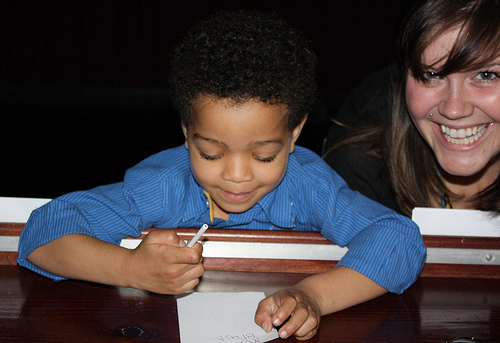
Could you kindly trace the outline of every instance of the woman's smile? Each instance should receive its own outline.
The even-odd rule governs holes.
[[[481,143],[481,138],[486,133],[488,129],[494,123],[488,124],[478,125],[462,128],[455,128],[441,124],[442,125],[436,124],[438,126],[437,131],[440,131],[442,137],[447,143],[451,144],[451,148],[472,148]]]

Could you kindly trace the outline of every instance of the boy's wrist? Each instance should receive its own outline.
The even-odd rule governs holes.
[[[117,269],[119,272],[117,276],[119,278],[117,286],[128,287],[133,288],[137,288],[140,286],[133,282],[133,277],[131,276],[134,270],[133,259],[134,250],[132,249],[123,248],[123,253],[118,254],[117,259],[118,267]]]

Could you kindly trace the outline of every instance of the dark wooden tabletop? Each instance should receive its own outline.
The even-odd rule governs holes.
[[[57,283],[14,265],[0,266],[0,342],[180,342],[175,297],[158,295],[137,290],[112,287],[77,281],[65,281]],[[442,343],[459,336],[474,336],[486,343],[500,342],[500,279],[445,278],[425,277],[420,279],[402,295],[388,294],[374,300],[322,318],[319,333],[308,342],[423,342]],[[197,290],[202,292],[219,291],[263,291],[268,294],[299,281],[308,274],[207,271]],[[291,337],[288,342],[296,342]]]

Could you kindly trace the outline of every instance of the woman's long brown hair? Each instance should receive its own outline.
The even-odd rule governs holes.
[[[345,145],[361,146],[372,154],[377,154],[384,159],[392,188],[401,211],[410,217],[413,207],[432,207],[432,199],[439,199],[439,186],[436,172],[437,162],[433,152],[417,130],[410,118],[405,101],[405,85],[409,73],[418,80],[423,81],[425,70],[421,60],[426,47],[444,33],[454,28],[461,27],[458,38],[438,74],[445,75],[459,71],[475,70],[486,66],[500,55],[500,0],[429,0],[417,3],[404,22],[398,41],[397,59],[392,75],[392,92],[390,96],[390,104],[391,115],[388,122],[378,127],[363,130],[337,143],[332,149]],[[470,201],[479,201],[480,209],[500,212],[500,174],[495,182],[472,198]]]

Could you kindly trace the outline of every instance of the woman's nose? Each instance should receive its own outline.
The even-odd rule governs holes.
[[[442,98],[438,109],[440,114],[448,119],[453,120],[464,118],[469,116],[473,114],[474,109],[472,103],[469,102],[469,91],[467,90],[467,86],[458,81],[451,81],[443,91]]]

